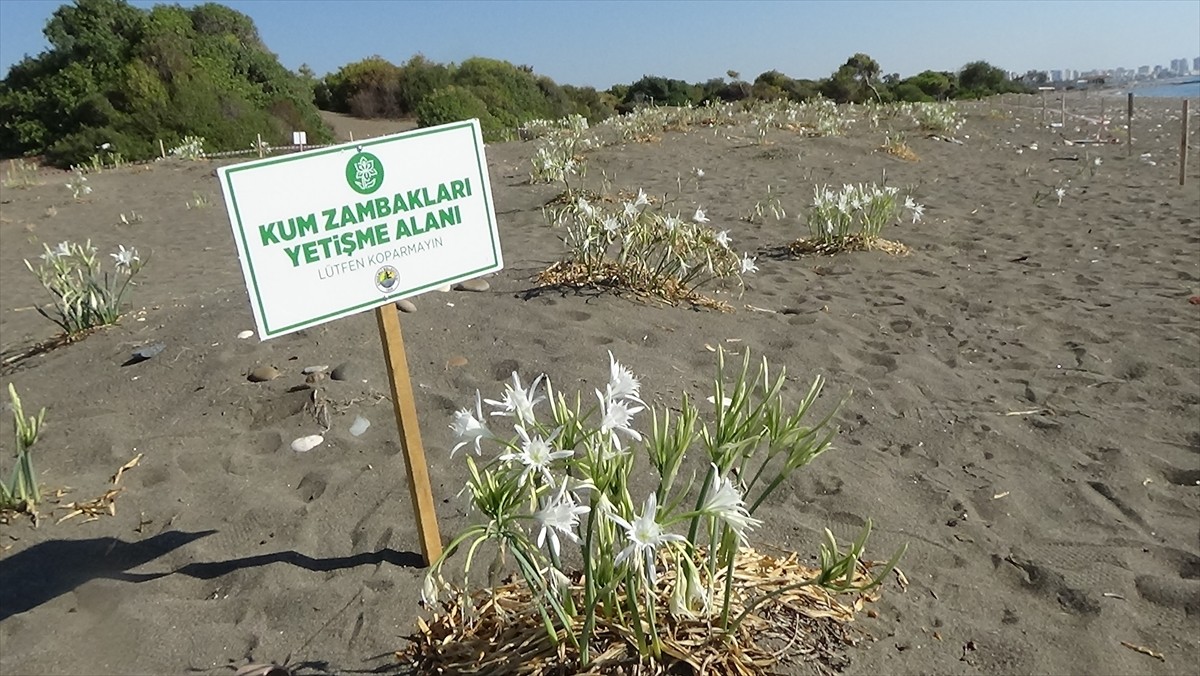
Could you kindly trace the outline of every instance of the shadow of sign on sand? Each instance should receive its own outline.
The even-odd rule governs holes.
[[[386,563],[406,567],[423,567],[420,554],[387,549],[350,556],[316,559],[291,550],[222,561],[190,563],[177,570],[164,572],[134,573],[130,571],[188,544],[218,532],[207,530],[198,532],[170,531],[134,543],[110,537],[77,540],[54,540],[40,543],[0,561],[0,621],[33,609],[96,579],[108,579],[133,583],[145,582],[176,574],[202,579],[213,579],[240,569],[285,562],[314,572],[326,572],[359,566]]]

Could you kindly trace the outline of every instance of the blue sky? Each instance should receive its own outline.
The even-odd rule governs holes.
[[[252,17],[268,46],[289,69],[308,63],[319,75],[375,53],[399,64],[418,52],[438,62],[456,62],[477,54],[527,65],[559,82],[603,88],[651,74],[698,82],[736,70],[748,79],[773,68],[795,78],[824,78],[855,52],[866,52],[880,63],[884,72],[908,76],[926,69],[953,70],[979,58],[1010,71],[1105,68],[1168,65],[1171,59],[1200,57],[1200,0],[987,1],[983,0],[908,1],[902,0],[824,2],[797,0],[723,2],[715,0],[635,1],[544,0],[540,1],[230,0],[223,3]],[[38,0],[0,0],[0,74],[26,54],[36,54],[47,47],[41,32],[49,16],[63,2]],[[147,7],[160,3],[135,1],[133,5]]]

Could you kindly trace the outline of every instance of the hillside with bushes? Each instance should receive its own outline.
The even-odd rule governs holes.
[[[203,137],[210,149],[250,148],[260,133],[268,144],[283,143],[293,131],[305,130],[311,142],[323,142],[331,138],[314,104],[311,88],[302,78],[284,68],[263,43],[251,18],[214,2],[195,6],[159,5],[145,11],[120,0],[78,0],[55,11],[44,30],[51,48],[12,66],[0,86],[0,155],[43,155],[49,163],[63,167],[85,162],[99,153],[134,161],[159,155],[158,139],[169,148],[187,136]]]

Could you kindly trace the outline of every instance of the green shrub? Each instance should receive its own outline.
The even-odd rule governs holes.
[[[486,140],[495,140],[507,130],[498,122],[496,118],[489,113],[487,105],[470,90],[454,85],[449,85],[434,92],[419,105],[416,111],[419,125],[423,127],[439,125],[474,118],[478,118]]]

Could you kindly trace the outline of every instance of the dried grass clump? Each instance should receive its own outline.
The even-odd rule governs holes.
[[[902,243],[877,237],[866,237],[862,235],[850,235],[843,241],[827,241],[805,238],[797,240],[788,245],[788,249],[794,256],[813,255],[833,255],[839,253],[853,251],[880,251],[893,255],[902,256],[910,254],[910,249]]]
[[[445,601],[429,620],[418,619],[419,632],[407,638],[411,645],[396,656],[423,674],[461,674],[475,676],[546,676],[564,674],[586,674],[594,676],[692,674],[749,676],[770,673],[785,662],[812,661],[831,667],[843,649],[857,642],[850,624],[866,602],[878,600],[875,592],[861,594],[848,606],[817,585],[803,585],[821,573],[800,563],[796,554],[777,557],[742,548],[734,561],[731,611],[738,616],[748,607],[752,608],[733,636],[723,636],[708,619],[676,616],[669,612],[673,573],[663,576],[656,588],[657,616],[664,619],[659,628],[664,650],[660,659],[639,660],[633,629],[622,622],[628,618],[597,617],[592,645],[594,658],[584,667],[562,628],[552,640],[541,618],[538,600],[531,597],[527,584],[516,582]],[[870,583],[869,566],[859,564],[854,584]],[[581,600],[585,595],[580,575],[572,581],[571,593]],[[724,586],[724,571],[717,571],[716,586]],[[757,601],[774,593],[775,597],[759,605]],[[571,630],[579,634],[583,629],[581,622]]]
[[[568,261],[558,261],[539,274],[535,281],[541,286],[597,289],[605,291],[626,292],[640,299],[660,301],[671,305],[688,304],[724,312],[733,310],[728,303],[703,295],[672,278],[654,274],[635,264],[622,264],[615,261],[607,261],[594,265]]]

